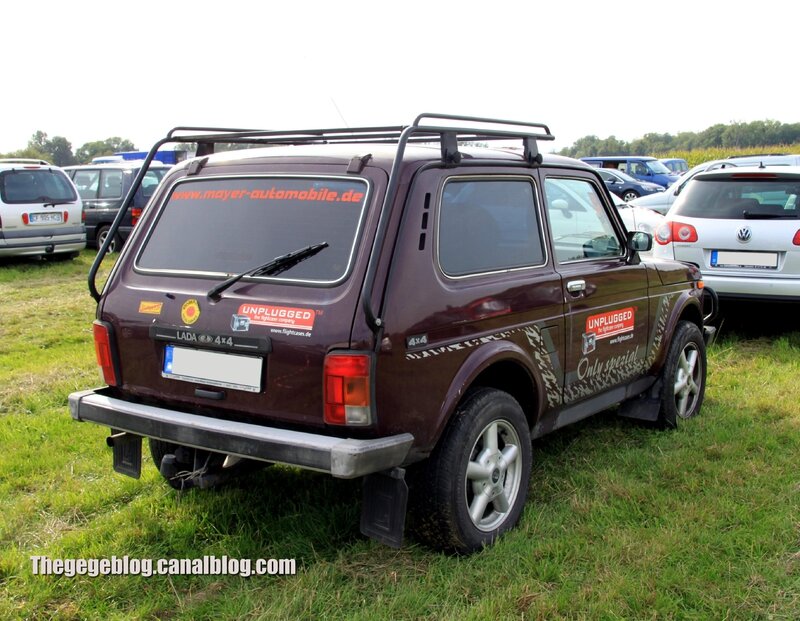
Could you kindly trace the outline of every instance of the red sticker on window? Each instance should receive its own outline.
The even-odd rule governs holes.
[[[265,305],[243,304],[239,308],[238,314],[249,318],[250,324],[293,328],[297,330],[312,330],[315,317],[315,311],[310,309]]]
[[[635,316],[635,307],[626,308],[589,316],[586,321],[586,333],[594,333],[597,339],[602,339],[634,330]]]

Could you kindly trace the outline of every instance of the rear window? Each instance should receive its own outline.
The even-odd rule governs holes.
[[[695,179],[689,184],[674,205],[672,213],[695,218],[724,219],[797,219],[799,211],[800,179],[761,178],[745,174],[738,178],[716,179]]]
[[[58,170],[44,169],[22,169],[20,170],[7,170],[0,173],[0,197],[4,203],[10,204],[53,203],[65,203],[77,201],[77,196],[72,185],[64,174]]]
[[[137,268],[147,271],[202,273],[212,275],[235,274],[249,270],[274,258],[312,245],[327,242],[328,247],[271,279],[322,284],[333,284],[343,279],[349,272],[367,202],[368,186],[365,181],[330,177],[237,177],[193,180],[176,184],[157,216],[137,260]]]

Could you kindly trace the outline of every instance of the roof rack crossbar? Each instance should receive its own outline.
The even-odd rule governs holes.
[[[377,257],[383,246],[389,218],[397,193],[400,166],[408,143],[440,143],[443,165],[453,165],[460,157],[458,142],[502,140],[522,140],[525,158],[530,166],[542,162],[537,144],[539,140],[551,141],[555,139],[548,126],[540,123],[433,113],[421,113],[410,126],[380,126],[352,128],[277,130],[184,126],[175,127],[152,147],[115,219],[107,242],[111,239],[132,201],[132,197],[159,148],[166,143],[196,143],[206,151],[212,151],[215,143],[279,145],[322,144],[328,143],[349,144],[381,143],[398,145],[390,173],[388,185],[378,219],[378,225],[361,293],[362,306],[366,321],[379,343],[383,324],[381,319],[383,300],[378,301],[377,312],[373,304],[373,288],[377,270]],[[100,294],[95,285],[97,272],[107,249],[106,242],[96,257],[89,274],[89,289],[95,300],[99,301]]]

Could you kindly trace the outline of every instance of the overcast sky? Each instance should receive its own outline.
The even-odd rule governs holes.
[[[275,129],[409,124],[419,112],[442,112],[548,123],[557,140],[547,150],[563,148],[586,134],[630,140],[649,132],[700,131],[715,123],[772,119],[787,123],[800,122],[799,87],[795,74],[800,3],[767,0],[715,2],[673,0],[661,1],[460,2],[374,1],[282,2],[130,0],[126,2],[48,1],[4,3],[0,153],[23,148],[36,130],[68,138],[75,150],[87,142],[120,135],[144,151],[176,125],[192,125]]]

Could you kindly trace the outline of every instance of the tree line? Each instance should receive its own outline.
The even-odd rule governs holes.
[[[745,122],[716,124],[700,132],[682,132],[675,135],[667,133],[649,133],[630,142],[619,140],[613,135],[606,138],[600,138],[594,135],[585,136],[577,140],[572,146],[562,149],[559,154],[571,157],[583,157],[601,155],[647,155],[672,151],[687,151],[712,148],[730,148],[767,147],[800,143],[800,123],[787,124],[772,120]]]
[[[64,166],[90,163],[93,158],[123,151],[135,151],[135,147],[131,141],[117,137],[111,137],[104,140],[88,142],[83,145],[73,153],[72,146],[69,140],[61,136],[48,137],[48,134],[42,131],[36,131],[29,140],[26,148],[5,154],[0,156],[4,158],[27,158],[45,160],[58,166]]]

